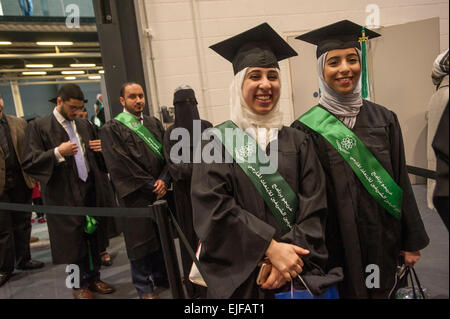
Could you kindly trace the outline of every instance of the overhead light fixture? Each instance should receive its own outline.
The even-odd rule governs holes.
[[[47,73],[48,72],[40,71],[25,71],[27,72],[22,72],[22,75],[46,75]]]
[[[52,68],[54,67],[53,64],[26,64],[25,67],[30,68]]]
[[[104,70],[100,70],[99,73],[100,74],[104,74],[106,72]]]
[[[96,67],[96,64],[70,64],[70,67],[77,68],[92,67]]]
[[[69,46],[73,45],[73,42],[72,42],[66,41],[68,42],[36,42],[37,45],[46,46]]]
[[[76,80],[76,77],[74,76],[67,76],[69,77],[64,77],[65,80]]]
[[[7,41],[0,41],[0,45],[11,45],[12,43],[13,42]]]
[[[85,74],[85,71],[62,71],[61,74],[65,75],[80,74]]]
[[[102,79],[101,78],[101,76],[99,75],[91,75],[93,76],[89,76],[88,78],[94,80]]]

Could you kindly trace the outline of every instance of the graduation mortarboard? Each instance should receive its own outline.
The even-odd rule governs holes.
[[[296,37],[296,39],[302,40],[317,46],[316,56],[319,57],[324,53],[335,49],[360,48],[360,44],[359,40],[362,35],[362,30],[363,26],[359,25],[348,20],[343,20],[318,29],[317,29]],[[365,28],[365,36],[369,39],[375,38],[382,35]]]
[[[278,61],[297,55],[296,51],[266,23],[264,23],[251,29],[225,40],[211,46],[210,48],[232,63],[235,74],[247,67],[274,67],[279,68]]]

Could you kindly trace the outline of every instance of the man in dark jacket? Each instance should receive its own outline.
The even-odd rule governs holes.
[[[44,186],[43,200],[46,205],[92,207],[101,206],[96,195],[97,189],[97,179],[101,170],[105,171],[104,165],[101,154],[101,144],[87,119],[76,118],[76,113],[84,107],[85,98],[79,86],[75,84],[65,84],[58,90],[57,105],[52,113],[44,117],[31,122],[27,129],[22,154],[22,163],[24,171],[37,180]],[[47,219],[51,245],[52,256],[54,264],[77,264],[80,270],[80,287],[73,290],[73,294],[76,299],[93,299],[92,291],[104,294],[113,292],[114,288],[100,280],[100,260],[96,232],[88,234],[84,231],[86,224],[86,216],[56,215],[48,215]]]
[[[31,192],[35,182],[28,175],[24,173],[20,165],[20,148],[22,148],[25,131],[27,125],[25,121],[16,117],[3,114],[4,101],[0,94],[0,202],[13,203],[31,204]],[[0,286],[6,283],[9,279],[15,268],[20,269],[36,269],[44,267],[44,263],[37,261],[31,260],[30,249],[31,221],[31,212],[11,212],[2,210],[0,213]]]

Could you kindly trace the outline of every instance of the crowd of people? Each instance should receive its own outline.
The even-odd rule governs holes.
[[[146,207],[160,199],[167,199],[167,193],[172,187],[177,219],[193,250],[198,249],[199,261],[210,287],[203,287],[188,280],[192,262],[186,249],[181,250],[184,283],[189,298],[274,298],[293,287],[307,290],[316,297],[336,288],[341,298],[391,298],[398,266],[414,267],[429,240],[416,203],[407,171],[402,133],[396,114],[385,107],[362,98],[360,80],[362,71],[361,34],[362,26],[344,20],[304,34],[297,39],[316,45],[318,77],[321,89],[319,103],[289,126],[284,126],[280,100],[282,89],[279,61],[298,55],[293,48],[265,23],[211,46],[213,50],[232,63],[234,74],[230,88],[230,117],[214,128],[210,122],[200,119],[194,90],[186,85],[178,87],[174,94],[175,122],[166,130],[157,118],[143,114],[146,99],[142,85],[135,82],[124,83],[119,94],[123,112],[106,122],[101,101],[97,103],[96,116],[88,121],[84,106],[86,98],[77,84],[63,84],[59,90],[52,114],[29,122],[1,113],[3,102],[0,97],[0,158],[0,202],[31,203],[31,192],[37,180],[41,186],[44,205],[91,207]],[[47,214],[53,264],[77,264],[80,270],[80,287],[73,287],[73,297],[79,299],[92,299],[95,293],[106,294],[115,292],[115,288],[101,280],[100,269],[107,249],[110,217]],[[131,278],[140,299],[157,299],[156,287],[169,285],[157,227],[152,219],[119,217],[119,221],[130,263]],[[29,248],[30,213],[2,213],[0,217],[0,286],[8,280],[14,269],[32,269],[43,267],[43,263],[31,259]],[[379,267],[379,285],[367,286],[366,268],[369,264]],[[188,137],[187,147],[178,147],[185,140],[176,132],[185,132]],[[380,35],[366,28],[365,34],[370,39]],[[448,182],[448,135],[446,152],[447,176]],[[205,160],[212,153],[215,161]]]

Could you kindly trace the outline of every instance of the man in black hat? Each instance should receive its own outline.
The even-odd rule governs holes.
[[[97,146],[92,146],[92,141],[98,140],[89,122],[76,116],[79,110],[83,109],[85,101],[84,94],[78,85],[69,83],[61,86],[56,99],[57,105],[52,113],[44,117],[31,122],[26,131],[24,146],[22,153],[22,163],[24,171],[37,180],[44,186],[43,200],[45,205],[94,207],[99,203],[96,195],[96,187],[98,172],[105,169],[100,150]],[[113,292],[114,288],[100,280],[100,259],[97,245],[96,232],[89,234],[84,231],[87,221],[87,216],[55,215],[48,215],[47,219],[51,245],[52,256],[54,264],[77,264],[80,270],[80,287],[74,287],[73,296],[77,299],[90,299],[94,298],[92,291],[104,294]]]
[[[172,178],[173,182],[174,193],[177,219],[193,250],[195,251],[198,244],[198,239],[193,228],[191,194],[192,165],[195,145],[201,141],[193,139],[195,138],[194,130],[198,128],[198,132],[201,133],[206,129],[212,127],[212,123],[200,119],[194,90],[186,85],[178,87],[175,91],[173,104],[175,112],[175,122],[166,131],[164,137],[164,145],[165,157],[169,164],[169,172]],[[191,284],[188,279],[188,275],[192,264],[192,260],[184,246],[185,245],[181,245],[181,252],[186,289],[190,298],[195,298],[201,294],[200,287]],[[172,132],[177,129],[182,129],[189,139],[180,139],[178,134],[171,139]],[[172,147],[178,142],[183,143],[180,152],[172,154]],[[183,154],[185,150],[189,150],[189,154]]]
[[[31,204],[31,191],[34,186],[34,180],[24,173],[20,165],[20,148],[22,148],[25,131],[27,125],[25,121],[16,117],[7,115],[3,113],[4,101],[0,94],[0,202],[11,203]],[[43,267],[44,263],[32,260],[30,252],[31,218],[31,212],[17,212],[0,210],[0,286],[4,285],[9,279],[15,268],[25,270],[37,269]]]

